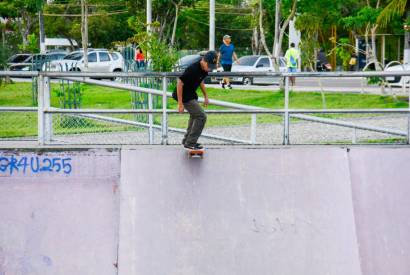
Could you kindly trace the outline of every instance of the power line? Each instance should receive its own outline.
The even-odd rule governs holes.
[[[218,14],[229,15],[242,15],[249,16],[253,14],[251,13],[240,13],[228,12],[230,13],[224,12],[220,12],[216,11],[214,12]],[[194,8],[196,9],[193,9],[194,11],[207,12],[208,14],[209,10]]]
[[[86,6],[91,7],[127,7],[123,5],[125,4],[89,4]],[[53,4],[48,4],[48,6],[56,6],[73,7],[81,7],[81,4],[66,4],[54,3],[56,4],[51,3]]]
[[[100,16],[111,15],[124,14],[129,12],[128,10],[124,10],[122,11],[118,11],[102,13],[98,13],[88,14],[88,17]],[[79,14],[62,14],[48,13],[44,13],[44,16],[55,17],[80,17],[83,15]]]
[[[220,27],[216,27],[214,28],[223,30],[240,31],[253,31],[253,28],[249,29],[236,29]],[[208,26],[209,26],[209,23],[203,22],[199,20],[193,18],[189,16],[184,16],[190,20],[198,23],[201,24]]]

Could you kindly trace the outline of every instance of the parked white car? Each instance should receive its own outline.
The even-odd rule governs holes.
[[[395,76],[397,77],[392,76],[390,77],[386,77],[386,80],[393,86],[404,86],[405,82],[407,84],[405,85],[410,85],[410,76],[405,77]],[[409,72],[410,70],[410,64],[406,64],[408,65],[397,65],[388,67],[385,71],[394,72],[399,72],[404,71]]]
[[[90,50],[88,53],[88,68],[86,71],[84,64],[84,51],[76,51],[71,53],[65,57],[61,60],[51,62],[50,67],[50,71],[76,71],[99,72],[122,72],[124,65],[124,60],[122,56],[119,52],[110,52],[107,50]]]
[[[234,63],[232,67],[232,72],[275,72],[275,67],[272,59],[265,55],[253,55],[251,56],[244,56],[239,59],[239,63]],[[241,83],[245,85],[258,84],[278,84],[281,78],[277,77],[233,77],[231,81]],[[279,70],[281,72],[287,72],[286,61],[282,56],[279,61],[280,65]]]

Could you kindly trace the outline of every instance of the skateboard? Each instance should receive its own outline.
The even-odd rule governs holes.
[[[188,158],[196,158],[200,157],[202,159],[204,155],[205,151],[205,149],[197,149],[193,150],[189,149],[185,149],[187,150]]]

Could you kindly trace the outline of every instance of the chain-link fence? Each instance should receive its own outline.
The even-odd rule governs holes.
[[[29,108],[16,108],[16,111],[5,110],[0,108],[0,141],[13,140],[23,141],[28,140],[37,140],[37,123],[38,125],[37,116],[37,110]]]
[[[85,73],[78,72],[70,73],[39,73],[38,82],[34,86],[38,87],[39,108],[13,109],[9,107],[0,107],[0,140],[37,140],[41,143],[51,144],[180,144],[188,122],[188,115],[176,113],[168,98],[175,87],[175,75],[146,73],[111,74]],[[212,105],[217,106],[208,110],[208,120],[201,139],[203,144],[261,144],[268,145],[291,144],[319,144],[388,143],[401,144],[408,143],[409,123],[408,97],[403,95],[399,98],[380,96],[381,105],[379,109],[365,110],[357,108],[354,101],[341,101],[342,106],[331,104],[331,95],[322,93],[325,107],[322,111],[298,109],[302,106],[309,106],[309,101],[299,104],[287,81],[283,95],[284,108],[272,109],[223,101],[211,100]],[[102,81],[93,79],[103,77],[116,78],[118,81]],[[101,94],[108,93],[112,102],[106,102],[105,97],[97,97]],[[89,90],[93,90],[95,97],[87,96]],[[340,98],[352,96],[344,93]],[[122,94],[116,98],[113,93]],[[282,74],[286,79],[290,75]],[[326,110],[326,105],[333,107]],[[349,108],[344,110],[338,108]]]

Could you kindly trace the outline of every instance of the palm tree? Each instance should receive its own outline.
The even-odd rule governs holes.
[[[404,26],[405,33],[404,46],[404,64],[410,64],[410,7],[410,0],[391,0],[390,2],[381,13],[378,19],[379,24],[384,27],[397,15],[406,16],[406,22]]]

